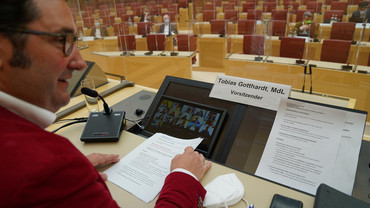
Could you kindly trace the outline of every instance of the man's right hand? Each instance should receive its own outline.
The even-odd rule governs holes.
[[[172,159],[171,163],[171,167],[170,169],[171,171],[177,168],[181,168],[185,169],[189,171],[195,175],[199,181],[203,178],[204,174],[209,170],[212,164],[210,161],[206,161],[203,155],[195,151],[194,150],[193,148],[189,146],[190,147],[186,147],[184,153],[182,154],[177,155]]]

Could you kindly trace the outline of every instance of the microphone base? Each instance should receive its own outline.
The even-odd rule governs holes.
[[[90,113],[88,120],[85,126],[82,134],[80,140],[85,143],[98,142],[115,142],[119,140],[120,134],[124,127],[126,122],[125,117],[125,113],[122,111],[115,111],[108,115],[102,112],[94,112]]]
[[[165,53],[161,53],[160,56],[166,56],[166,54]]]
[[[263,57],[257,56],[259,57],[255,57],[254,60],[255,61],[262,61],[263,59]]]
[[[296,64],[301,64],[301,65],[305,64],[305,61],[303,60],[296,60]]]
[[[150,51],[143,54],[149,56],[153,54],[153,51]]]
[[[170,55],[172,56],[176,56],[180,53],[176,52],[171,52]]]
[[[342,65],[342,69],[346,71],[348,71],[352,70],[352,66],[350,65]]]

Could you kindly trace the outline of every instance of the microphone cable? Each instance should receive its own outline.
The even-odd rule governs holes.
[[[78,123],[82,123],[87,122],[88,118],[77,118],[73,119],[66,119],[60,120],[56,122],[53,123],[56,123],[64,121],[73,121],[71,122],[70,122],[66,124],[65,124],[58,128],[52,131],[52,133],[55,133],[61,129],[74,124]]]

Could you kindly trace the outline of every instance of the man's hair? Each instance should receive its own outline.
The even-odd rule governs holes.
[[[359,8],[364,8],[368,7],[368,2],[367,1],[363,1],[359,3]]]
[[[308,11],[304,12],[304,14],[302,16],[303,20],[306,16],[312,17],[312,13],[309,11]]]
[[[9,38],[14,48],[13,55],[9,63],[11,66],[16,67],[26,68],[30,66],[31,62],[30,58],[23,51],[25,47],[27,40],[27,34],[16,33],[8,30],[9,29],[26,28],[27,25],[40,17],[41,13],[33,1],[34,0],[1,0],[0,5],[0,33],[5,36]]]

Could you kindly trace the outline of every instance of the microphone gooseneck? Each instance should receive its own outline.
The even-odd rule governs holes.
[[[99,95],[97,91],[84,87],[82,88],[81,89],[81,93],[88,96],[93,97],[99,97],[103,102],[104,110],[106,115],[108,115],[112,113],[112,110],[105,101],[102,96]]]

